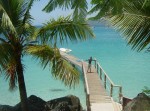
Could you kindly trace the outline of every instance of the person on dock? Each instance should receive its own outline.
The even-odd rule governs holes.
[[[91,56],[89,60],[88,58],[88,67],[87,72],[89,72],[89,69],[91,74],[92,62],[93,60]]]

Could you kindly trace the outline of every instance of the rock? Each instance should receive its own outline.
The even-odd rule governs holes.
[[[82,111],[82,107],[81,107],[79,98],[75,97],[77,96],[69,95],[71,96],[68,96],[52,100],[47,102],[45,106],[45,111]]]
[[[132,99],[127,97],[123,96],[121,103],[124,103],[122,104],[123,110],[125,106],[131,101],[132,101]]]
[[[45,107],[46,102],[40,98],[33,95],[32,95],[28,98],[27,102],[28,100],[29,111],[43,111],[43,110]],[[22,111],[21,107],[21,103],[18,103],[18,104],[14,106],[15,111]]]
[[[40,98],[33,95],[31,95],[28,99],[29,104],[31,104],[31,105],[36,107],[41,111],[44,109],[46,102],[47,101],[45,101]]]
[[[144,93],[141,93],[136,96],[138,97],[136,97],[126,105],[123,111],[150,111],[150,97],[148,96]]]
[[[0,111],[14,111],[14,108],[12,106],[6,105],[0,105]]]
[[[79,98],[76,98],[78,97],[72,95],[56,99],[46,102],[40,98],[33,95],[32,95],[27,99],[28,103],[29,111],[82,111],[82,107],[81,107]],[[0,111],[22,111],[21,107],[21,103],[19,103],[13,107],[12,106],[4,105],[0,105]]]

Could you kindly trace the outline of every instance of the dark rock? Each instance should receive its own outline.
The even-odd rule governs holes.
[[[0,111],[14,111],[14,108],[12,106],[6,105],[0,105]]]
[[[82,108],[80,104],[79,98],[75,97],[77,96],[72,96],[72,95],[56,99],[46,102],[40,98],[33,95],[32,95],[27,99],[28,103],[29,111],[82,111]],[[13,107],[12,106],[4,105],[0,105],[0,111],[22,111],[21,107],[21,103],[19,103]]]
[[[46,102],[47,101],[45,101],[40,98],[33,95],[31,95],[28,99],[29,105],[30,103],[33,107],[34,106],[41,111],[44,109]]]
[[[69,95],[71,96],[68,96],[52,100],[47,102],[45,106],[45,111],[82,111],[82,107],[81,107],[79,98],[75,97],[77,96]]]
[[[136,96],[138,97],[136,97],[126,105],[123,111],[150,111],[150,97],[148,96],[144,93],[141,93]]]
[[[31,95],[28,99],[28,103],[29,111],[43,111],[43,110],[45,107],[46,102],[40,98],[33,95]],[[21,107],[21,103],[18,103],[18,104],[14,106],[15,111],[22,111]]]
[[[122,103],[123,110],[125,106],[131,101],[132,101],[132,99],[127,97],[123,97],[122,99],[123,105]]]

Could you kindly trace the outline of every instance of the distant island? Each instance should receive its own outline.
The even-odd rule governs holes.
[[[90,26],[106,26],[108,24],[106,22],[94,21],[89,20],[88,23]]]

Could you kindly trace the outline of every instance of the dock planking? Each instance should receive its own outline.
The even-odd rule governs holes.
[[[107,93],[107,91],[106,91],[102,82],[94,66],[92,66],[92,71],[90,72],[86,72],[86,77],[89,91],[90,96],[89,94],[90,111],[122,111],[120,110],[116,110],[116,108],[114,108],[114,103],[115,103]],[[70,62],[82,68],[82,64],[84,66],[85,70],[86,71],[87,71],[88,67],[88,63],[85,61],[83,61],[69,54],[61,52],[61,54],[63,57],[64,58]]]
[[[90,103],[107,103],[107,102],[111,103],[111,99],[108,95],[102,83],[102,82],[99,77],[97,73],[95,68],[93,67],[95,66],[92,66],[92,70],[91,72],[87,72],[86,74],[89,88],[90,98]],[[84,62],[83,61],[84,65],[86,71],[88,68],[88,64]]]

